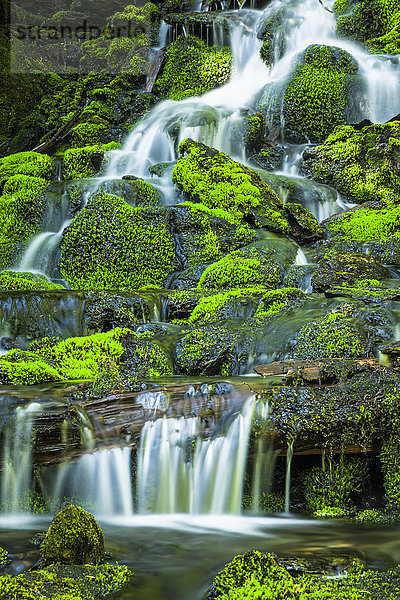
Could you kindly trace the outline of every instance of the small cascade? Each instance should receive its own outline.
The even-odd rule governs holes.
[[[283,168],[282,170],[283,174],[293,177],[300,177],[300,167],[302,160],[304,151],[308,145],[304,144],[302,145],[289,147],[286,155],[283,162]]]
[[[25,406],[17,407],[11,421],[5,430],[2,459],[2,467],[0,491],[1,505],[2,512],[13,513],[25,512],[28,507],[23,505],[29,501],[28,495],[31,489],[32,473],[32,431],[34,414],[43,408],[41,404],[33,402]]]
[[[215,514],[239,514],[241,510],[241,503],[249,437],[254,409],[254,400],[252,396],[246,403],[241,413],[232,420],[225,435],[209,439],[199,438],[200,419],[160,419],[147,423],[143,429],[138,455],[137,492],[139,513],[152,512],[170,513],[179,512]]]
[[[291,468],[293,455],[294,443],[294,439],[287,443],[288,445],[286,459],[286,464],[285,487],[285,513],[288,514],[290,513],[290,499],[291,477]]]
[[[55,260],[62,238],[64,230],[70,223],[71,219],[63,222],[63,223],[57,232],[46,231],[39,234],[32,239],[22,257],[18,270],[22,272],[39,272],[51,276],[53,275],[52,270],[56,262]]]
[[[271,486],[276,457],[276,453],[273,453],[271,441],[267,435],[265,430],[268,423],[270,412],[268,403],[263,404],[259,403],[257,406],[257,416],[258,426],[262,429],[256,441],[256,449],[253,467],[253,473],[251,491],[251,503],[253,514],[259,514],[261,506],[261,495],[268,496]]]
[[[295,265],[299,265],[301,266],[308,265],[309,263],[306,255],[304,251],[299,247],[296,256],[295,261]]]

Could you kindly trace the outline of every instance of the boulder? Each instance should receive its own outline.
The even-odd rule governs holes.
[[[96,565],[104,563],[105,554],[104,545],[104,536],[93,515],[72,504],[66,504],[55,516],[47,532],[41,548],[41,565],[44,567],[48,565],[57,563],[67,565],[84,565],[89,564]]]

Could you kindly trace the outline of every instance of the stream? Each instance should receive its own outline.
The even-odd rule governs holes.
[[[135,582],[118,596],[122,600],[202,600],[215,574],[237,554],[253,549],[276,553],[290,563],[293,556],[330,563],[349,555],[361,556],[371,568],[384,569],[400,562],[400,538],[398,525],[366,525],[337,520],[312,520],[291,509],[291,470],[293,443],[279,459],[262,443],[252,456],[252,511],[242,508],[242,496],[249,487],[248,465],[253,418],[268,424],[269,407],[258,398],[253,368],[254,364],[282,359],[289,348],[293,330],[346,300],[308,297],[304,306],[266,328],[264,340],[258,340],[239,377],[230,379],[219,392],[198,392],[199,383],[214,385],[215,380],[172,378],[165,383],[186,386],[177,414],[168,413],[172,405],[163,390],[156,393],[150,388],[135,398],[127,419],[135,423],[136,413],[144,416],[137,431],[133,425],[111,435],[98,415],[94,418],[72,404],[75,426],[65,417],[61,449],[54,448],[55,457],[42,464],[33,454],[32,435],[38,415],[56,413],[65,402],[64,392],[41,387],[28,390],[0,388],[0,423],[5,429],[0,488],[0,542],[13,556],[9,572],[18,573],[37,561],[38,550],[28,541],[36,532],[46,530],[54,511],[68,498],[76,499],[96,515],[104,531],[107,549],[120,564],[127,564],[135,573]],[[179,101],[165,100],[156,105],[127,136],[122,149],[110,152],[104,174],[85,181],[84,207],[92,195],[130,174],[144,179],[162,192],[164,206],[176,205],[183,197],[170,180],[179,142],[188,137],[213,147],[248,165],[249,157],[231,133],[247,109],[256,112],[259,105],[270,106],[265,115],[270,127],[281,84],[290,76],[294,57],[312,44],[334,45],[347,51],[356,59],[365,88],[354,111],[354,123],[367,119],[382,124],[400,112],[400,60],[366,53],[359,45],[335,36],[335,16],[315,0],[272,0],[264,11],[249,9],[222,12],[214,25],[214,39],[222,39],[231,46],[233,60],[232,77],[226,85],[200,96]],[[22,314],[30,322],[25,298],[2,292],[1,335],[22,341],[48,334],[48,329],[63,337],[87,334],[87,299],[78,291],[62,290],[53,294],[30,295],[43,318],[22,326]],[[313,182],[300,175],[301,158],[306,145],[285,144],[286,155],[281,170],[261,174],[285,203],[293,182],[303,205],[321,221],[353,206],[328,186]],[[45,229],[32,239],[16,268],[25,272],[42,273],[59,282],[58,264],[63,233],[72,220],[63,198],[68,183],[61,181],[59,165],[56,185],[59,207],[49,212]],[[262,62],[257,29],[262,19],[283,9],[288,10],[285,51],[268,70]],[[272,487],[277,459],[281,470],[283,509],[274,515],[259,511],[260,491]],[[150,315],[144,321],[155,326],[163,323],[165,300],[152,291],[143,293],[140,301]],[[309,294],[313,262],[295,242],[293,264],[305,270],[300,288]],[[22,504],[28,493],[39,490],[47,500],[45,515],[34,515]],[[398,334],[399,313],[396,303],[386,305],[395,340]],[[147,167],[163,162],[171,163],[163,175],[151,178]],[[160,34],[161,45],[171,33],[163,22]],[[388,285],[397,286],[399,277],[394,271]],[[331,10],[333,0],[324,4]]]

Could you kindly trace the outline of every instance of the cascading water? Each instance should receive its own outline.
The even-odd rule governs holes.
[[[233,61],[232,75],[228,83],[203,95],[179,101],[166,100],[158,104],[134,129],[127,139],[122,150],[112,151],[106,173],[87,194],[86,200],[102,181],[120,178],[127,174],[149,179],[148,167],[157,163],[175,163],[178,143],[188,137],[214,147],[246,163],[245,149],[232,137],[232,131],[246,109],[255,110],[260,99],[260,93],[264,94],[263,105],[269,104],[275,109],[281,95],[282,86],[292,71],[295,57],[313,43],[339,47],[351,54],[359,64],[359,71],[364,83],[364,97],[354,109],[355,118],[368,118],[377,123],[384,122],[400,112],[400,89],[399,62],[396,58],[368,54],[358,44],[335,36],[336,25],[332,0],[328,0],[325,6],[315,0],[275,0],[269,4],[264,12],[252,10],[224,11],[213,25],[213,37],[231,45]],[[43,232],[33,239],[23,258],[20,269],[50,273],[51,256],[58,250],[64,228],[69,224],[66,220],[59,230]],[[264,18],[279,15],[283,10],[286,15],[281,33],[275,39],[275,62],[270,68],[266,68],[259,55],[261,43],[256,33]],[[347,207],[338,200],[333,203],[329,195],[320,198],[317,206],[309,207],[320,221]],[[163,176],[151,179],[152,184],[163,192],[164,202],[169,205],[177,201],[177,193],[171,182],[171,168]],[[286,175],[298,177],[303,146],[290,149],[282,167]],[[159,44],[166,44],[169,27],[163,22],[160,31]]]
[[[28,495],[31,489],[32,473],[32,438],[33,416],[43,407],[38,403],[33,402],[24,407],[17,407],[11,421],[6,428],[4,435],[4,441],[2,459],[1,490],[1,508],[2,512],[13,513],[23,512],[28,509],[23,503],[28,501]]]
[[[252,395],[246,402],[241,412],[232,417],[224,433],[204,438],[200,433],[202,424],[200,418],[159,418],[144,425],[135,458],[131,447],[102,449],[81,456],[76,462],[64,463],[58,467],[58,473],[51,486],[46,488],[49,495],[56,504],[71,496],[76,497],[98,514],[109,517],[118,515],[127,517],[139,513],[240,514],[251,427],[254,415],[266,422],[268,418],[268,409]],[[272,476],[267,454],[257,458],[257,475],[253,482],[253,495],[260,497],[260,485],[264,490],[269,486],[264,477],[267,471]],[[133,474],[136,470],[135,485]]]

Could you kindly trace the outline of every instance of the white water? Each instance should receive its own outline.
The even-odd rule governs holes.
[[[28,499],[28,494],[31,489],[32,469],[32,436],[33,418],[36,413],[44,407],[39,404],[33,402],[24,407],[17,407],[11,422],[6,428],[4,435],[4,444],[2,458],[3,469],[1,476],[1,488],[0,492],[1,502],[1,512],[10,513],[18,513],[27,511],[26,503]]]
[[[361,74],[365,81],[366,91],[364,102],[359,108],[363,117],[381,123],[400,112],[400,70],[398,64],[388,58],[369,54],[356,44],[336,37],[335,32],[336,25],[334,15],[323,8],[316,0],[292,1],[274,0],[264,12],[270,14],[285,6],[291,8],[292,18],[287,25],[286,51],[283,57],[268,70],[259,56],[260,41],[256,37],[255,31],[262,12],[250,10],[223,13],[225,18],[230,18],[230,41],[233,57],[233,71],[229,83],[202,96],[176,102],[167,100],[157,105],[130,134],[122,151],[115,151],[106,176],[113,179],[128,173],[143,177],[148,176],[147,169],[151,164],[176,160],[174,140],[169,133],[173,124],[179,127],[178,141],[190,137],[232,155],[232,149],[229,134],[231,126],[239,118],[239,109],[251,107],[254,95],[267,84],[285,80],[291,71],[295,56],[312,44],[325,44],[339,47],[349,52],[359,64]],[[299,174],[297,168],[304,145],[286,161],[285,172],[291,175]],[[333,0],[326,4],[332,8]]]
[[[136,457],[136,480],[134,486],[131,465],[133,459],[131,447],[103,449],[81,456],[77,461],[60,464],[56,478],[44,476],[52,482],[46,492],[57,504],[72,495],[98,515],[128,517],[137,512],[141,514],[156,513],[221,514],[240,514],[251,426],[254,414],[264,421],[268,420],[268,408],[251,396],[246,402],[241,412],[233,417],[225,433],[206,438],[200,435],[202,423],[200,418],[160,418],[146,423],[143,427]],[[267,491],[266,472],[271,479],[273,462],[265,461],[271,456],[268,452],[257,457],[256,478],[253,484],[253,496],[259,499],[261,490]]]
[[[291,469],[293,454],[294,444],[294,440],[291,440],[288,444],[286,458],[286,464],[285,487],[285,513],[289,515],[290,509],[290,499],[291,477]]]

